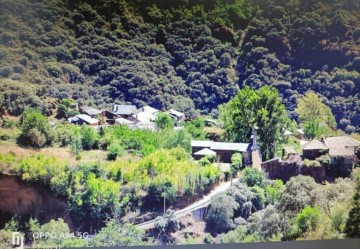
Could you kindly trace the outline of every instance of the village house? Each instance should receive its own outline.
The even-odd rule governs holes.
[[[134,112],[133,117],[140,121],[141,122],[154,122],[156,118],[158,113],[160,113],[160,111],[152,107],[148,106],[143,106],[145,107],[140,108]]]
[[[231,158],[233,154],[237,153],[241,153],[243,160],[244,165],[248,165],[251,164],[251,144],[247,143],[236,143],[220,142],[206,141],[193,140],[191,143],[192,150],[192,154],[195,160],[199,160],[203,157],[207,155],[218,156],[220,162],[225,163],[231,163]]]
[[[186,117],[184,113],[178,111],[173,109],[170,109],[168,112],[168,113],[174,120],[179,121],[185,121]]]
[[[301,129],[297,129],[297,133],[296,138],[300,140],[304,140],[305,138],[305,132]]]
[[[98,109],[86,106],[84,106],[79,108],[81,114],[85,114],[93,118],[95,118],[102,114],[102,111]]]
[[[136,110],[136,106],[134,105],[123,105],[113,104],[112,112],[117,116],[120,117],[124,118],[128,118],[132,116],[135,112]]]
[[[323,139],[324,145],[329,148],[329,155],[331,159],[332,163],[336,163],[338,160],[343,161],[343,163],[347,165],[351,165],[358,162],[358,158],[356,156],[356,152],[360,147],[360,142],[357,141],[348,136],[339,136],[335,137],[330,137]]]
[[[68,121],[72,124],[83,125],[98,126],[99,124],[99,120],[88,115],[84,114],[80,114],[78,115],[77,115],[68,119]]]
[[[305,159],[314,160],[319,157],[323,155],[328,154],[329,150],[329,148],[327,147],[321,142],[317,140],[313,140],[307,143],[302,146],[303,152],[303,158]]]

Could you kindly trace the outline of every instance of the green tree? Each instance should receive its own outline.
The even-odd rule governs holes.
[[[193,139],[202,140],[204,140],[206,135],[206,133],[204,129],[205,127],[205,123],[204,118],[199,118],[195,119],[185,123],[185,128],[191,135]]]
[[[264,187],[265,181],[265,177],[263,173],[256,169],[250,167],[246,167],[243,171],[242,174],[243,180],[247,185],[247,186],[251,187],[255,186]]]
[[[154,226],[155,230],[154,232],[157,234],[156,237],[161,239],[162,242],[165,243],[173,242],[170,236],[170,233],[174,233],[180,229],[180,223],[178,218],[177,218],[174,210],[167,210],[164,216],[160,216],[156,217]]]
[[[119,156],[120,156],[124,153],[124,149],[118,142],[114,141],[108,146],[107,151],[108,151],[107,158],[110,160],[114,160]]]
[[[279,179],[274,181],[270,184],[266,185],[265,190],[265,192],[266,204],[270,204],[274,205],[279,199],[280,198],[280,194],[284,187],[284,183],[280,180]]]
[[[74,232],[73,237],[68,225],[65,221],[61,218],[57,220],[50,220],[50,222],[40,225],[37,220],[31,219],[29,221],[29,229],[33,239],[32,243],[32,247],[36,248],[49,247],[54,247],[58,246],[63,247],[81,247],[85,246],[85,242],[80,235]],[[45,231],[52,236],[37,237],[40,233]]]
[[[346,223],[345,232],[348,238],[360,238],[360,174],[358,174],[356,178],[357,184],[355,193],[353,197],[352,207],[349,213],[349,215]]]
[[[92,214],[95,218],[99,218],[105,216],[104,211],[109,211],[115,208],[119,205],[119,201],[120,183],[112,180],[105,180],[101,178],[96,177],[95,173],[90,173],[87,178],[86,183],[88,190],[88,202],[91,208]]]
[[[228,103],[220,107],[220,113],[219,118],[221,125],[226,129],[226,136],[228,140],[238,142],[248,141],[253,128],[257,127],[260,149],[264,160],[272,158],[275,154],[277,146],[281,145],[283,141],[282,131],[286,129],[290,124],[290,120],[287,116],[284,105],[283,105],[276,89],[269,86],[265,86],[256,91],[252,90],[250,87],[246,87],[238,92],[238,94]]]
[[[162,129],[172,128],[174,126],[174,122],[170,115],[166,113],[163,112],[158,114],[155,120],[156,125],[157,123],[158,128]]]
[[[66,106],[62,104],[60,104],[57,109],[57,118],[67,118],[68,116],[68,110]]]
[[[234,153],[231,158],[231,169],[230,167],[231,171],[231,182],[233,178],[237,171],[238,172],[242,167],[242,157],[241,153]]]
[[[335,129],[337,125],[334,117],[330,108],[325,104],[321,100],[315,92],[309,91],[303,97],[298,100],[297,108],[295,110],[298,115],[300,123],[304,123],[310,121],[314,122],[315,120],[321,124],[325,125],[331,128]]]
[[[319,122],[315,119],[312,118],[304,122],[303,127],[305,134],[309,139],[313,139],[321,137],[324,133],[324,129]]]
[[[295,219],[296,231],[300,237],[304,233],[315,230],[316,226],[319,221],[320,217],[320,209],[317,207],[312,207],[308,205],[303,209],[301,211],[296,217]]]
[[[144,232],[138,229],[133,225],[128,223],[122,224],[114,219],[110,219],[106,224],[95,237],[94,239],[90,241],[90,246],[101,247],[124,246],[139,246],[143,245],[150,244],[143,241],[144,237]]]
[[[73,126],[71,127],[71,131],[70,146],[71,151],[74,155],[78,156],[80,152],[83,148],[82,143],[82,137],[80,128],[77,126]]]
[[[232,197],[225,194],[219,194],[212,198],[210,208],[206,218],[207,225],[212,228],[219,232],[224,232],[234,227],[233,217],[234,215],[234,210],[238,209],[239,205]]]
[[[92,149],[94,145],[98,142],[99,138],[99,134],[98,133],[93,127],[83,125],[80,130],[81,137],[82,147],[86,150]]]
[[[24,111],[21,122],[21,141],[27,144],[37,147],[42,147],[46,144],[50,144],[54,139],[54,132],[51,127],[46,117],[42,115],[40,111],[33,109],[29,108]]]

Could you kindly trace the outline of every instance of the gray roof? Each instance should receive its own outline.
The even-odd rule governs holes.
[[[76,115],[76,116],[77,120],[71,119],[73,120],[71,121],[77,121],[79,119],[80,119],[89,124],[94,124],[99,123],[98,119],[90,117],[89,115],[83,114],[78,114],[80,115]]]
[[[360,142],[357,141],[348,136],[340,136],[336,137],[329,137],[324,139],[324,144],[328,147],[330,148],[335,147],[353,147],[360,146]]]
[[[313,140],[303,145],[302,148],[304,150],[325,150],[329,148],[327,147],[321,142],[317,140]]]
[[[191,146],[194,147],[199,147],[210,148],[212,146],[213,142],[213,141],[197,140],[192,140],[191,142]]]
[[[186,115],[184,113],[177,111],[173,109],[170,109],[169,112],[170,114],[175,116],[179,118],[183,117]]]
[[[134,122],[130,120],[122,118],[117,118],[116,120],[115,118],[115,123],[120,124],[125,124],[125,125],[129,124],[133,124]]]
[[[81,108],[82,112],[83,112],[89,115],[94,116],[92,115],[97,115],[101,114],[101,111],[98,109],[86,106],[82,107]]]
[[[236,143],[222,142],[204,141],[198,140],[195,140],[191,141],[191,146],[194,147],[199,147],[208,148],[212,150],[219,150],[232,151],[236,151],[243,152],[248,151],[252,148],[249,147],[251,147],[249,143]]]
[[[136,106],[134,105],[120,105],[114,104],[113,107],[113,111],[115,114],[122,115],[130,115],[134,113],[136,109]]]
[[[216,155],[216,152],[213,151],[207,148],[205,148],[193,154],[196,155],[202,155],[206,156],[207,155],[212,155],[210,156]]]
[[[250,144],[248,143],[236,143],[218,142],[214,142],[211,147],[210,149],[213,150],[223,150],[234,151],[245,152],[250,150]]]
[[[333,147],[329,149],[329,155],[332,156],[354,156],[354,152],[344,147]]]
[[[147,105],[147,106],[142,107],[135,111],[135,113],[139,113],[144,112],[151,114],[154,114],[160,112],[159,110]]]

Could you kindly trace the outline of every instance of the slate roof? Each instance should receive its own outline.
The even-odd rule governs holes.
[[[213,150],[221,150],[236,151],[245,152],[250,150],[250,144],[246,143],[235,143],[217,142],[213,142],[213,143],[210,149]]]
[[[123,124],[128,125],[129,124],[133,124],[134,122],[127,119],[121,118],[117,118],[116,120],[115,118],[115,123],[119,124]]]
[[[212,155],[210,156],[216,155],[216,152],[213,151],[207,148],[205,148],[193,154],[196,155],[202,155],[206,156],[207,155]]]
[[[145,112],[147,113],[154,114],[160,112],[160,111],[152,107],[147,105],[148,106],[145,106],[141,108],[137,109],[135,113],[141,113]]]
[[[78,114],[80,115],[76,115],[74,120],[74,118],[71,118],[71,120],[75,122],[79,119],[80,119],[89,124],[95,124],[99,123],[98,119],[94,118],[92,118],[88,115],[84,114]]]
[[[329,149],[329,155],[332,156],[354,156],[354,152],[344,147],[333,147]]]
[[[82,107],[81,106],[81,111],[88,115],[92,116],[101,114],[101,111],[98,109],[86,106]]]
[[[136,109],[136,106],[134,105],[120,105],[114,104],[113,106],[113,110],[114,114],[123,115],[130,115],[134,113]]]
[[[321,142],[317,140],[313,140],[303,145],[302,148],[304,150],[324,150],[329,148],[327,147]]]
[[[186,115],[184,113],[177,111],[173,109],[170,109],[169,112],[170,114],[175,116],[179,118],[183,117]]]
[[[350,137],[346,136],[340,136],[336,137],[329,137],[324,139],[324,143],[327,147],[331,148],[336,147],[353,147],[360,146],[360,142],[359,142],[355,140]]]

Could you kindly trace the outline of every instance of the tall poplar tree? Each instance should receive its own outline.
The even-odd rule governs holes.
[[[257,127],[258,142],[260,146],[260,150],[264,161],[274,157],[276,149],[283,141],[282,132],[290,125],[290,120],[287,116],[284,105],[279,97],[277,89],[269,86],[264,86],[256,91],[248,87],[246,87],[238,92],[236,96],[226,104],[220,107],[220,115],[219,117],[221,124],[226,131],[226,139],[233,142],[248,142],[253,128]]]

